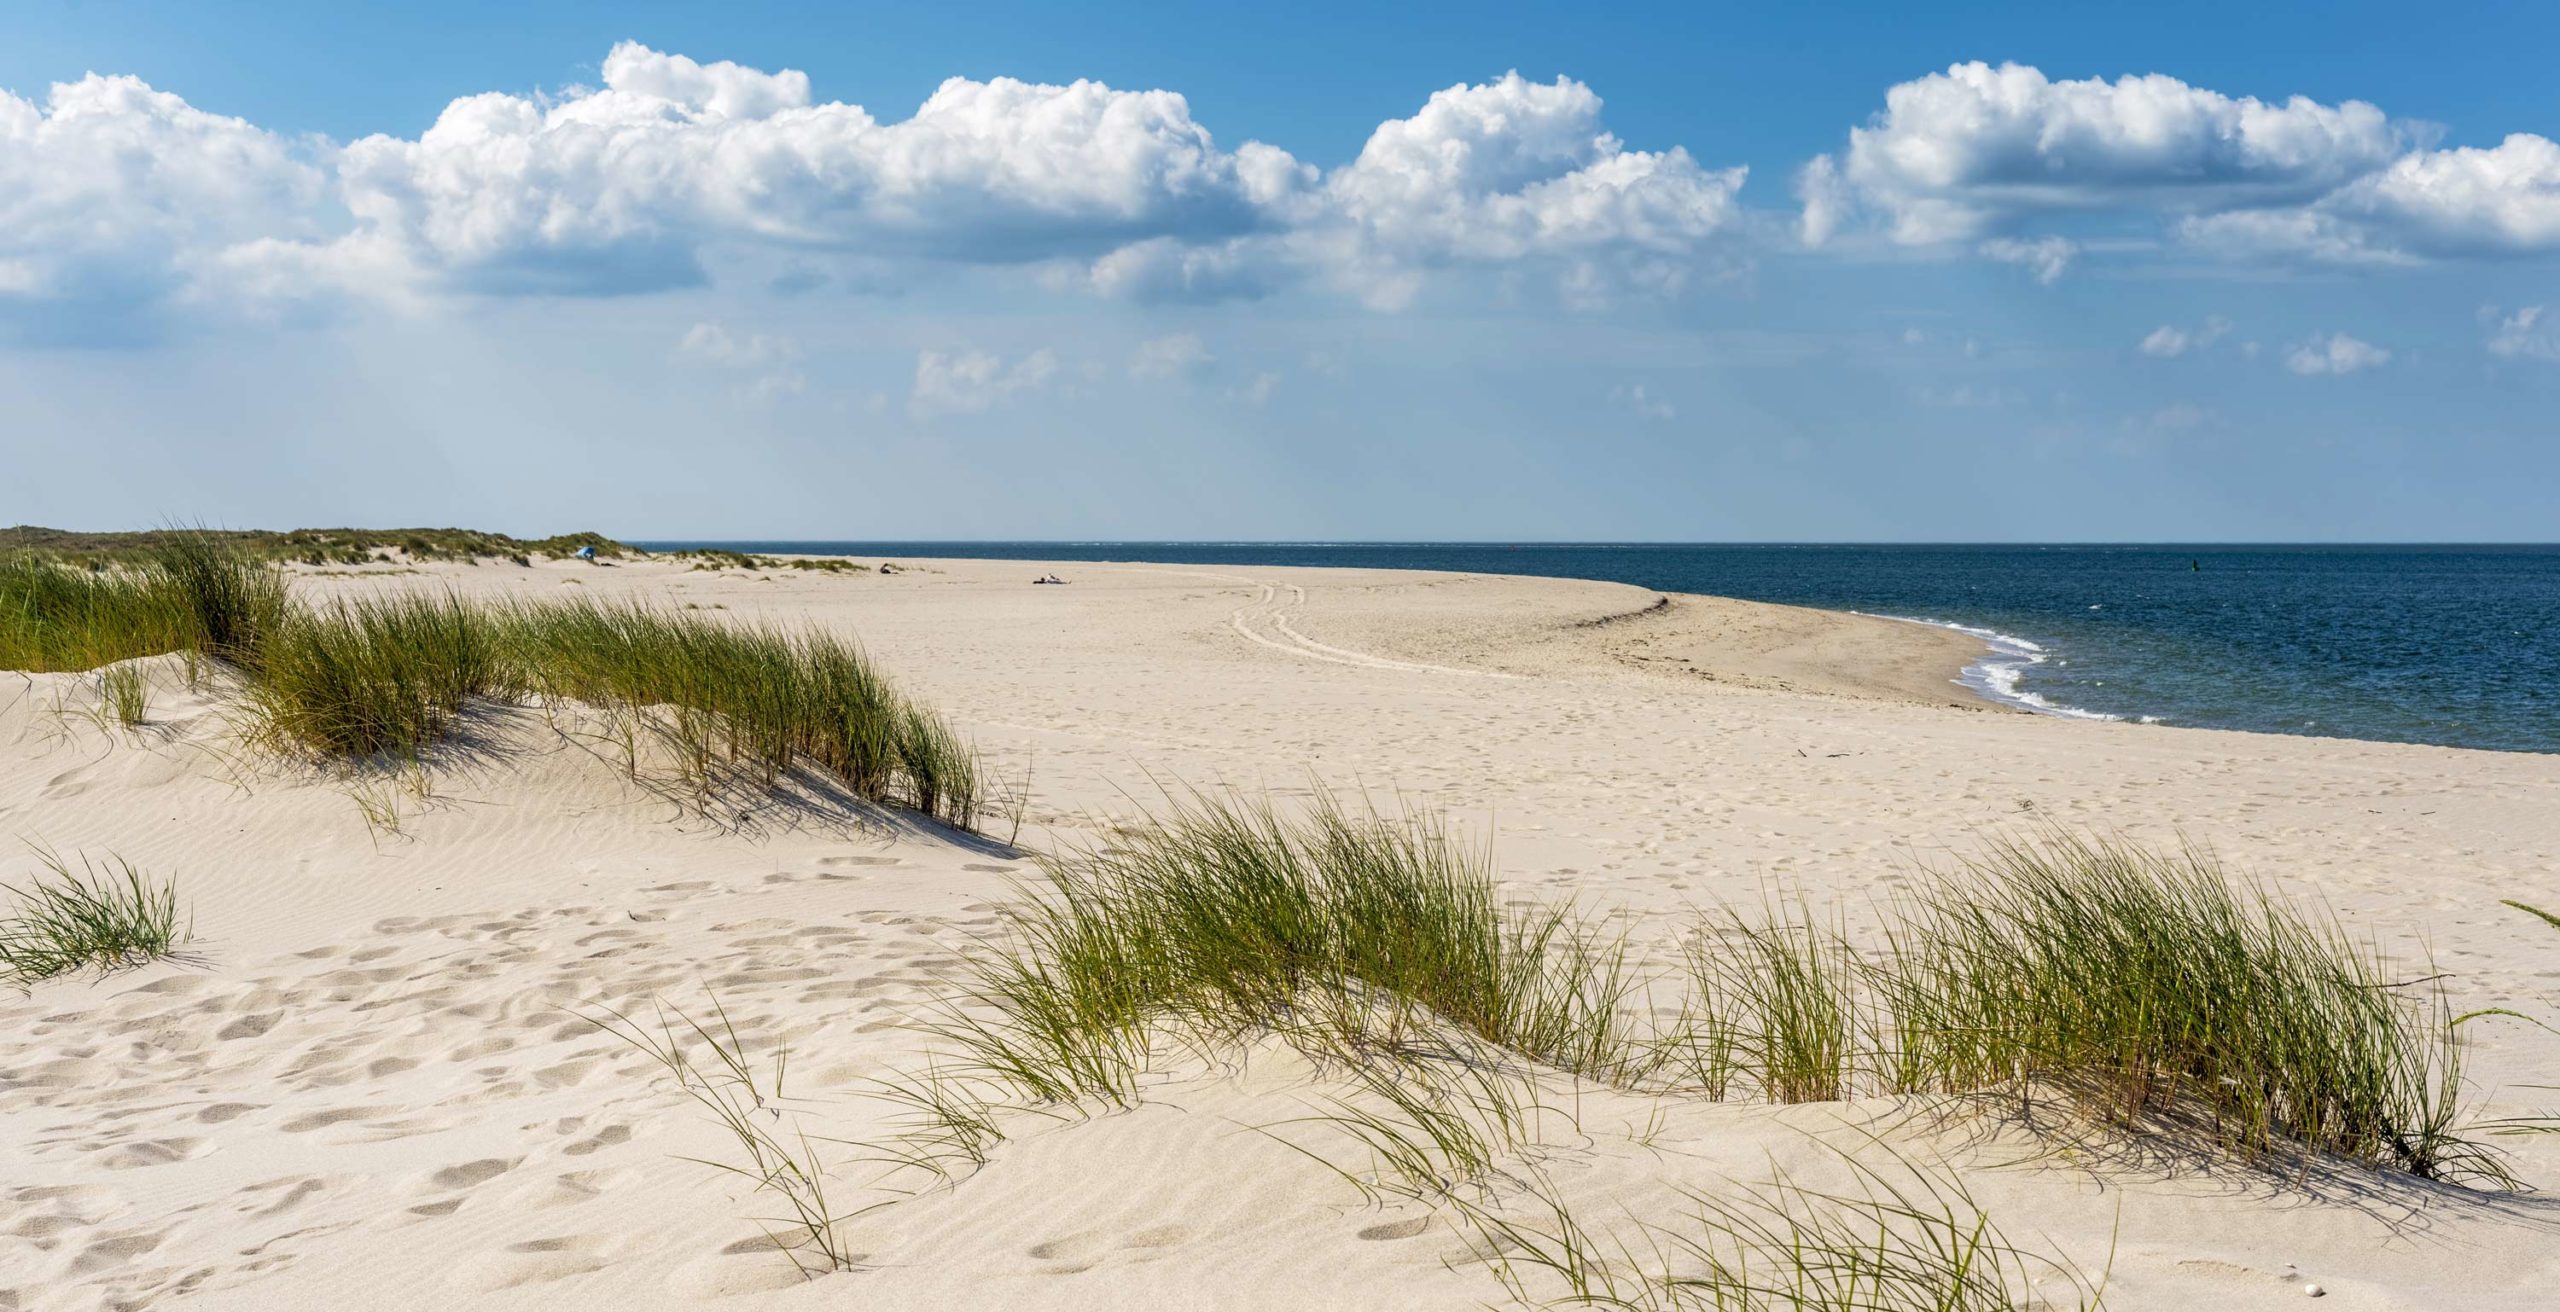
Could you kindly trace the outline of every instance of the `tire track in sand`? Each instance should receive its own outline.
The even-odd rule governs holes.
[[[1397,660],[1342,648],[1317,641],[1300,632],[1290,621],[1290,612],[1305,605],[1306,590],[1300,585],[1274,585],[1239,577],[1232,581],[1252,584],[1260,590],[1259,599],[1230,613],[1229,627],[1251,642],[1300,657],[1342,665],[1476,678],[1513,679],[1519,676],[1505,672],[1480,670]],[[1290,596],[1285,603],[1278,598],[1282,586]],[[1267,632],[1255,630],[1256,622],[1267,624]]]

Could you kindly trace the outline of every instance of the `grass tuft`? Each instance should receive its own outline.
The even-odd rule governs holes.
[[[262,643],[282,625],[286,609],[286,582],[276,565],[249,556],[211,532],[198,529],[174,531],[152,551],[148,573],[173,594],[191,626],[188,644],[218,659],[253,668],[259,664]]]
[[[148,722],[150,691],[149,682],[140,668],[130,663],[119,663],[101,669],[98,674],[100,717],[129,728],[139,727]]]
[[[269,748],[354,758],[414,758],[446,734],[470,698],[514,691],[502,630],[484,612],[451,597],[402,596],[340,603],[327,609],[294,611],[274,628],[246,690],[259,736]]]
[[[978,957],[942,1032],[971,1061],[1037,1102],[1130,1102],[1153,1049],[1169,1033],[1220,1044],[1269,1033],[1327,1054],[1391,1053],[1445,1030],[1591,1079],[1623,1078],[1643,1061],[1622,1013],[1632,987],[1620,945],[1566,908],[1508,912],[1499,905],[1488,866],[1431,820],[1395,821],[1349,811],[1327,796],[1295,823],[1264,807],[1193,795],[1137,836],[1046,862],[1047,884],[1014,909],[1007,947]]]
[[[36,855],[46,870],[23,887],[0,885],[16,903],[6,920],[0,920],[0,977],[22,988],[38,981],[85,968],[112,970],[171,956],[184,937],[173,883],[152,881],[128,860],[110,856],[102,865],[81,857],[78,870],[52,849],[36,848]]]
[[[281,570],[244,549],[233,535],[179,529],[154,535],[147,563],[84,568],[22,556],[0,561],[0,667],[45,671],[94,669],[170,650],[216,661],[238,675],[256,740],[275,751],[350,761],[414,761],[453,732],[473,699],[574,698],[604,707],[673,749],[682,775],[703,792],[740,770],[767,789],[804,765],[825,772],[862,800],[911,808],[961,829],[975,828],[987,790],[975,751],[941,716],[901,695],[852,644],[827,633],[726,625],[684,612],[585,601],[481,606],[449,595],[366,598],[313,608],[292,603]],[[110,669],[100,676],[104,704],[119,721],[140,723],[148,708],[138,672]],[[412,553],[436,554],[441,539],[420,538]]]
[[[1900,1045],[1893,1059],[1894,1092],[2057,1089],[2098,1120],[2132,1130],[2165,1123],[2201,1130],[2219,1145],[2253,1157],[2288,1148],[2405,1170],[2430,1179],[2494,1169],[2455,1131],[2461,1064],[2442,984],[2430,974],[2405,982],[2373,948],[2349,938],[2331,917],[2310,915],[2256,884],[2232,879],[2210,855],[2194,848],[2165,852],[2050,831],[2029,841],[2004,843],[1955,875],[1934,881],[1899,911],[1876,988]]]
[[[83,569],[26,556],[0,558],[0,668],[45,672],[83,671],[193,645],[193,630],[181,597],[161,574],[142,568]]]

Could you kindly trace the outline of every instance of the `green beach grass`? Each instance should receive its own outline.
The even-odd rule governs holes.
[[[44,871],[23,885],[0,885],[12,904],[0,922],[0,980],[24,988],[42,980],[88,968],[108,971],[170,956],[185,939],[173,883],[152,880],[134,864],[114,856],[99,864],[80,857],[78,868],[53,850],[34,849]]]
[[[974,827],[986,792],[974,751],[939,715],[899,693],[850,642],[822,631],[726,625],[694,612],[588,601],[482,604],[438,594],[364,598],[311,607],[292,600],[282,570],[217,534],[181,531],[160,535],[142,564],[87,567],[27,556],[0,561],[0,667],[42,671],[86,670],[172,650],[212,659],[236,675],[254,741],[279,753],[346,761],[413,761],[453,733],[473,701],[577,700],[605,709],[675,750],[684,777],[707,790],[715,774],[735,768],[768,788],[799,767],[820,770],[865,801],[910,808],[964,829]],[[118,718],[142,713],[129,688],[109,690]]]
[[[1010,909],[1007,937],[973,958],[938,1021],[940,1089],[908,1092],[928,1131],[983,1146],[987,1114],[954,1112],[959,1087],[1031,1105],[1133,1105],[1158,1056],[1276,1036],[1325,1061],[1359,1064],[1415,1051],[1484,1049],[1531,1067],[1648,1094],[1804,1103],[1874,1096],[1965,1100],[1987,1108],[2059,1108],[2108,1133],[2176,1140],[2244,1160],[2316,1156],[2438,1179],[2504,1180],[2496,1159],[2461,1132],[2460,1055],[2441,982],[2421,967],[2403,971],[2334,925],[2226,872],[2201,851],[2162,852],[2054,832],[2007,844],[1883,907],[1884,928],[1865,944],[1786,907],[1705,919],[1689,940],[1685,978],[1647,978],[1631,967],[1626,940],[1568,906],[1505,906],[1485,860],[1428,818],[1389,822],[1322,799],[1302,816],[1192,796],[1137,833],[1046,861],[1043,880]],[[1636,1006],[1667,986],[1685,1001],[1668,1021]]]
[[[1043,876],[1007,909],[1007,932],[974,954],[929,1024],[940,1045],[923,1072],[883,1080],[881,1094],[907,1110],[903,1136],[866,1155],[942,1187],[998,1152],[1016,1115],[1075,1116],[1135,1106],[1183,1064],[1277,1039],[1343,1084],[1307,1115],[1256,1128],[1324,1164],[1372,1200],[1418,1200],[1450,1218],[1519,1304],[1647,1309],[1992,1309],[2102,1306],[2106,1278],[2008,1239],[1950,1176],[1851,1158],[1848,1190],[1819,1190],[1784,1175],[1683,1196],[1688,1210],[1601,1223],[1577,1215],[1543,1173],[1559,1123],[1583,1143],[1573,1087],[1597,1082],[1658,1104],[1745,1098],[1797,1104],[1878,1096],[2023,1118],[2038,1133],[2070,1126],[2249,1163],[2329,1163],[2495,1187],[2513,1185],[2497,1157],[2465,1132],[2458,1052],[2441,984],[2422,969],[2401,973],[2371,947],[2190,848],[2164,852],[2052,830],[2003,844],[1881,906],[1882,929],[1862,943],[1799,904],[1701,917],[1686,941],[1686,969],[1651,977],[1634,968],[1628,939],[1569,907],[1505,902],[1486,859],[1428,816],[1389,820],[1321,796],[1302,814],[1195,795],[1174,799],[1154,822],[1043,861]],[[1652,1006],[1658,986],[1684,999],[1667,1013]]]

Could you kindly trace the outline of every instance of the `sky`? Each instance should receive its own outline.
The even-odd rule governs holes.
[[[2548,72],[2560,7],[2367,5],[1705,5],[873,6],[12,0],[0,26],[0,520],[66,527],[440,525],[662,539],[2009,541],[2554,541],[2560,524],[2560,108]]]

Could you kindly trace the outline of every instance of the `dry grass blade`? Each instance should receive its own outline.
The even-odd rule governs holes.
[[[847,1246],[840,1225],[849,1218],[832,1210],[828,1201],[826,1167],[812,1139],[793,1124],[781,1105],[788,1051],[777,1052],[769,1079],[761,1074],[723,1005],[712,999],[714,1023],[707,1024],[677,1008],[658,1004],[655,1031],[608,1007],[583,1018],[651,1057],[669,1072],[681,1091],[712,1117],[737,1143],[739,1161],[690,1160],[748,1181],[753,1192],[783,1204],[785,1216],[756,1219],[774,1245],[807,1277],[854,1269],[859,1258]]]
[[[1515,1301],[1523,1306],[1615,1308],[1635,1312],[2014,1312],[2023,1307],[2093,1311],[2104,1304],[2105,1276],[2087,1277],[2067,1261],[2010,1242],[1954,1178],[1934,1175],[1895,1155],[1880,1167],[1843,1152],[1838,1155],[1852,1179],[1846,1190],[1818,1190],[1773,1167],[1769,1180],[1710,1191],[1684,1190],[1685,1215],[1625,1217],[1622,1225],[1595,1227],[1581,1219],[1551,1179],[1531,1171],[1519,1196],[1499,1206],[1459,1200],[1454,1209]]]

